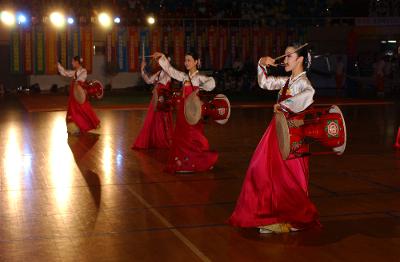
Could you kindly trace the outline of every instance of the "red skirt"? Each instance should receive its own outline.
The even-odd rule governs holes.
[[[309,166],[308,157],[298,158],[284,161],[280,155],[275,125],[275,119],[272,120],[263,137],[257,147],[251,160],[242,188],[242,190],[233,213],[229,220],[230,224],[240,227],[256,227],[269,225],[277,223],[290,223],[293,227],[302,228],[314,224],[319,224],[318,219],[318,214],[316,208],[309,198],[308,191],[308,182]]]
[[[81,133],[85,133],[93,129],[97,129],[100,124],[100,121],[94,111],[87,98],[83,104],[79,104],[76,100],[74,94],[74,81],[72,81],[70,87],[68,103],[68,107],[66,121],[67,123],[74,122],[79,128]]]
[[[172,120],[172,112],[155,111],[155,107],[152,99],[148,108],[148,110],[143,126],[132,147],[132,149],[138,149],[161,148],[169,148],[171,144],[173,127]]]
[[[218,158],[218,154],[214,151],[210,151],[210,147],[207,139],[204,134],[204,126],[201,121],[195,125],[188,124],[184,115],[184,99],[177,103],[177,110],[175,131],[174,131],[171,148],[168,159],[167,165],[165,171],[170,173],[181,172],[197,172],[208,171],[214,166]],[[198,88],[185,85],[184,89],[185,97]]]

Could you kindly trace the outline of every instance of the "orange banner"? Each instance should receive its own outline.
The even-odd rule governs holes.
[[[179,27],[174,29],[174,61],[178,68],[182,70],[184,67],[184,33],[182,28]]]
[[[151,31],[150,41],[151,45],[151,53],[158,52],[160,52],[161,51],[162,33],[160,28],[155,28],[152,30]]]
[[[46,74],[57,74],[57,67],[56,65],[58,60],[57,55],[57,35],[55,30],[51,28],[46,28],[45,37],[45,57],[46,65],[45,70],[46,68]]]
[[[81,35],[82,47],[81,45],[82,50],[81,55],[82,53],[83,62],[84,66],[88,72],[89,73],[91,73],[93,69],[93,37],[92,28],[91,26],[87,26],[85,27],[81,27]]]
[[[128,30],[128,35],[129,33],[128,40],[128,66],[128,70],[131,72],[135,72],[139,70],[139,32],[137,27],[130,27]]]

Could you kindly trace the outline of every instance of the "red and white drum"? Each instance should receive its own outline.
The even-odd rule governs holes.
[[[186,120],[190,125],[194,125],[198,123],[201,119],[210,118],[214,121],[219,124],[223,124],[227,123],[230,117],[231,112],[231,108],[230,103],[227,97],[222,94],[218,94],[212,97],[208,96],[204,96],[205,102],[201,100],[197,92],[193,92],[185,99],[184,111]]]
[[[345,120],[339,107],[335,105],[328,107],[316,107],[309,109],[297,114],[291,114],[289,115],[282,112],[275,113],[276,129],[279,146],[282,157],[284,160],[308,155],[334,154],[341,155],[345,151],[347,139]],[[309,149],[309,146],[316,143],[326,149],[326,151],[315,152],[311,153]]]
[[[169,112],[172,111],[181,98],[181,94],[180,92],[171,90],[172,89],[162,87],[158,87],[153,89],[153,96],[154,110],[157,111]]]
[[[101,82],[97,80],[87,80],[82,86],[83,89],[85,89],[87,96],[92,98],[101,99],[104,95],[104,88]]]

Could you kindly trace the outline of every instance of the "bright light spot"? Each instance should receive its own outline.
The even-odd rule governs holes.
[[[118,17],[117,16],[114,20],[114,24],[115,23],[119,24],[121,21],[122,20]]]
[[[395,40],[388,40],[388,43],[397,43],[397,41]]]
[[[67,22],[67,23],[71,25],[72,24],[74,23],[74,19],[72,17],[68,17]]]
[[[19,15],[18,16],[18,24],[22,24],[27,22],[27,19],[25,15],[21,14]]]
[[[109,14],[103,12],[99,14],[98,19],[99,23],[104,27],[110,27],[111,25],[111,19],[110,15],[107,15]]]
[[[148,24],[153,25],[155,22],[155,18],[153,16],[149,16],[147,19]]]
[[[51,12],[50,19],[51,23],[55,26],[59,28],[64,26],[65,24],[65,19],[64,15],[58,12],[53,12],[52,14]]]
[[[0,20],[5,24],[9,26],[14,25],[16,20],[15,15],[12,13],[8,11],[2,11],[0,16]]]

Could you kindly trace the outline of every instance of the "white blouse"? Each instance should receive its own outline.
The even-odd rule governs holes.
[[[306,75],[306,71],[300,74],[293,78],[291,77],[282,77],[268,76],[266,67],[259,64],[258,69],[258,83],[261,88],[271,90],[281,90],[278,95],[281,96],[282,94],[282,89],[288,80],[289,79],[287,94],[291,96],[280,103],[283,109],[286,108],[295,113],[299,113],[307,108],[314,102],[313,98],[315,91]]]
[[[58,70],[61,75],[64,76],[72,78],[74,78],[74,80],[85,82],[87,78],[87,71],[85,68],[81,67],[77,70],[67,70],[60,64],[58,64]]]
[[[201,74],[197,71],[192,74],[188,74],[177,70],[171,66],[168,60],[165,56],[163,56],[159,59],[159,63],[163,70],[171,77],[183,83],[186,81],[191,81],[192,85],[198,87],[202,90],[208,91],[212,91],[215,87],[216,85],[215,81],[213,77],[209,77]]]
[[[171,81],[171,77],[163,70],[161,70],[158,72],[150,76],[148,76],[146,72],[143,69],[141,72],[142,77],[146,84],[155,84],[159,83],[165,85],[169,82]]]

